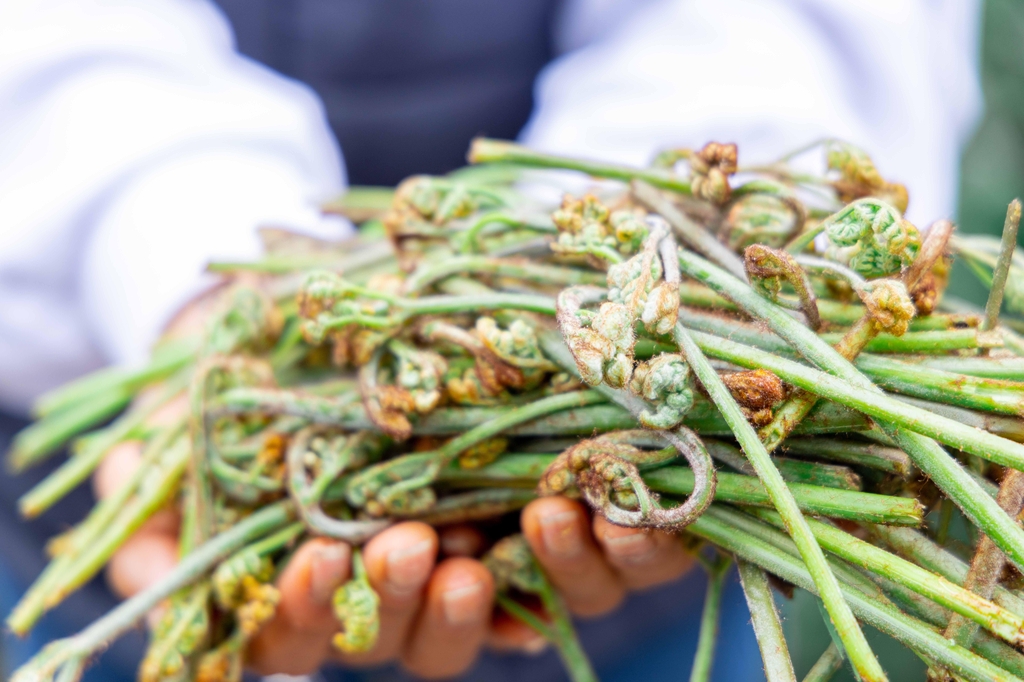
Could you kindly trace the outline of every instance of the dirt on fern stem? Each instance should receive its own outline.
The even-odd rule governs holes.
[[[37,422],[18,435],[8,462],[21,470],[73,444],[73,455],[20,501],[25,516],[39,515],[88,478],[110,450],[126,440],[143,441],[143,467],[51,545],[52,561],[8,617],[7,626],[20,635],[101,569],[136,527],[170,503],[181,512],[182,561],[170,575],[70,638],[52,642],[14,676],[16,681],[77,680],[92,657],[162,603],[139,679],[240,680],[248,642],[276,612],[275,574],[297,544],[316,535],[360,545],[398,520],[479,524],[492,543],[482,560],[495,577],[499,607],[552,642],[573,681],[597,679],[564,604],[519,534],[501,536],[528,501],[547,494],[578,497],[614,524],[672,531],[710,575],[691,681],[709,680],[716,650],[723,579],[737,563],[769,680],[796,680],[772,586],[818,600],[832,640],[805,680],[827,680],[846,664],[864,681],[888,679],[862,626],[881,631],[927,663],[930,680],[1024,679],[1023,531],[1017,521],[1024,497],[1024,261],[1014,253],[1021,204],[1010,203],[1002,239],[960,235],[946,219],[921,227],[904,219],[908,192],[852,143],[825,139],[765,166],[743,166],[742,150],[727,142],[664,151],[648,169],[544,154],[502,140],[476,139],[469,152],[470,166],[443,177],[415,176],[391,190],[354,188],[327,207],[360,223],[356,238],[332,244],[278,230],[264,231],[265,255],[259,262],[210,264],[224,280],[202,334],[165,338],[144,369],[101,371],[40,398]],[[355,550],[352,579],[334,594],[339,651],[372,650],[379,634],[378,599]],[[974,309],[945,296],[952,262],[964,263],[988,289],[988,305]],[[564,171],[584,175],[589,191],[566,193]],[[175,420],[153,418],[176,400],[188,403]],[[966,543],[949,539],[955,518],[970,527]]]

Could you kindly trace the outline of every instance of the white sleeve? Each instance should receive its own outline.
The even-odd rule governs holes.
[[[253,228],[268,223],[300,227],[324,236],[340,236],[346,226],[320,218],[315,205],[343,188],[341,157],[318,100],[309,90],[236,54],[227,22],[207,0],[38,0],[0,4],[0,207],[0,407],[23,408],[36,394],[102,363],[140,360],[169,314],[201,286],[201,267],[210,258],[251,258],[258,253]]]
[[[559,35],[564,54],[545,69],[537,84],[535,113],[521,136],[526,143],[550,150],[645,165],[659,149],[672,146],[698,147],[708,141],[737,142],[741,164],[766,161],[821,137],[841,137],[866,148],[887,178],[907,183],[910,194],[909,218],[924,223],[954,214],[959,152],[981,108],[976,70],[980,8],[976,1],[948,0],[574,0],[564,13]]]

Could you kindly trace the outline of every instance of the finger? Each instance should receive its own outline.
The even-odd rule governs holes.
[[[492,619],[486,642],[489,647],[500,652],[520,652],[532,655],[538,654],[546,650],[548,644],[547,640],[533,629],[502,611],[498,611]]]
[[[414,625],[410,639],[402,658],[403,664],[417,676],[427,678],[450,677],[462,672],[473,663],[486,636],[494,598],[494,583],[489,571],[478,561],[467,558],[450,558],[438,565],[430,579],[423,607]]]
[[[616,570],[624,585],[631,590],[642,589],[674,580],[686,573],[693,565],[693,559],[683,548],[677,537],[665,532],[621,527],[608,522],[604,517],[596,516],[593,522],[593,534],[602,548],[609,564]]]
[[[113,447],[101,462],[92,479],[94,494],[97,499],[103,499],[113,494],[123,486],[126,485],[142,464],[142,442],[133,440],[121,443]],[[168,505],[154,513],[141,527],[137,532],[150,532],[176,534],[179,523],[179,515],[170,501]]]
[[[107,579],[113,591],[120,596],[127,598],[143,590],[159,580],[173,570],[178,561],[178,545],[177,538],[171,534],[161,533],[139,532],[128,539],[110,560],[107,570]]]
[[[232,279],[217,282],[195,295],[177,310],[165,326],[163,336],[170,339],[197,337],[203,334],[209,320],[216,312],[223,301],[224,295],[237,280]]]
[[[182,417],[188,413],[189,407],[188,396],[183,393],[163,404],[152,413],[146,421],[147,425],[164,427],[173,425],[179,422]],[[158,394],[154,392],[152,400],[160,399]],[[145,398],[149,398],[148,394]]]
[[[117,444],[103,457],[93,476],[93,490],[98,499],[106,498],[115,492],[131,478],[142,464],[142,451],[145,443],[140,440],[129,440]],[[175,424],[188,409],[187,395],[182,394],[168,401],[156,409],[146,420],[147,426],[164,427]],[[136,400],[136,405],[143,404],[159,399],[160,393],[152,388],[143,392]]]
[[[172,570],[178,561],[178,546],[177,531],[179,524],[178,514],[169,506],[158,511],[143,523],[118,549],[111,558],[106,569],[106,579],[112,590],[122,597],[129,597],[147,588]],[[141,465],[142,442],[138,441],[127,441],[112,448],[93,476],[94,493],[99,500],[108,496],[127,483]],[[148,615],[151,625],[157,621],[162,610],[158,607]]]
[[[523,511],[521,519],[522,529],[532,549],[554,586],[563,596],[570,610],[581,616],[597,615],[609,611],[619,604],[624,595],[624,588],[592,537],[588,517],[581,503],[561,497],[546,497],[531,502]]]
[[[318,668],[330,652],[331,640],[339,627],[332,608],[332,593],[350,577],[351,551],[347,544],[322,538],[306,542],[294,555],[277,581],[281,596],[274,618],[260,631],[250,646],[250,662],[256,670],[265,673],[306,674]]]
[[[365,547],[363,557],[370,583],[380,597],[380,634],[377,644],[370,653],[343,656],[344,662],[355,665],[372,665],[397,658],[404,647],[408,634],[421,605],[425,589],[434,567],[438,551],[438,536],[431,527],[419,522],[405,522],[388,529],[369,542]]]
[[[95,496],[100,499],[110,496],[123,486],[135,473],[141,464],[142,441],[133,440],[123,442],[113,447],[101,461],[94,474],[92,482]]]
[[[469,525],[459,524],[460,525],[447,526],[438,530],[441,555],[445,557],[476,557],[482,553],[486,545],[486,540],[483,534],[476,528]]]

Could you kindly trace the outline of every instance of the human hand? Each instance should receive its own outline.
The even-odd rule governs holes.
[[[484,645],[503,650],[539,651],[545,644],[535,632],[493,608],[494,581],[477,558],[486,548],[484,536],[470,526],[454,526],[437,530],[419,522],[402,522],[386,530],[367,543],[362,551],[370,583],[380,596],[380,637],[372,652],[345,656],[333,649],[331,640],[339,627],[330,602],[335,590],[350,578],[351,548],[346,544],[321,537],[304,542],[276,581],[282,596],[275,615],[250,644],[247,661],[259,673],[306,674],[331,661],[353,668],[396,661],[416,676],[430,678],[453,676],[468,668]],[[558,496],[535,500],[522,511],[521,527],[537,558],[573,613],[582,616],[598,616],[612,611],[628,592],[674,580],[691,568],[692,560],[675,537],[663,532],[620,528],[590,514],[581,503]],[[124,544],[109,563],[108,580],[115,591],[125,598],[153,584],[173,568],[178,559],[177,516],[169,509],[159,512]],[[109,495],[140,465],[140,444],[128,442],[112,451],[98,470],[94,482],[98,497]]]
[[[333,592],[350,578],[352,550],[348,544],[325,538],[310,539],[299,547],[277,579],[280,598],[275,615],[250,642],[246,661],[259,673],[305,674],[331,661],[359,667],[396,661],[416,676],[431,678],[454,676],[470,666],[484,645],[501,650],[540,651],[546,644],[536,632],[494,608],[494,585],[491,575],[478,559],[488,547],[484,535],[466,524],[438,529],[412,521],[395,524],[369,541],[362,550],[369,582],[380,597],[380,636],[373,650],[362,654],[342,654],[333,648],[332,638],[339,628],[332,606]],[[694,562],[672,534],[619,527],[589,513],[582,503],[561,497],[546,497],[531,502],[521,513],[521,528],[536,557],[574,615],[590,617],[613,611],[629,591],[643,589],[679,578]],[[161,580],[178,562],[178,515],[171,507],[154,514],[111,558],[106,577],[116,593],[126,598]],[[141,465],[141,442],[124,442],[109,453],[94,475],[94,488],[99,499],[113,493]],[[190,303],[171,323],[167,333],[173,336],[199,335],[218,304],[220,294],[216,289]],[[149,418],[153,425],[177,423],[189,408],[184,397],[164,406]]]

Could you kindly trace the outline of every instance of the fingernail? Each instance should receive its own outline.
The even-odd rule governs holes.
[[[651,558],[657,549],[657,545],[647,533],[639,532],[618,536],[605,536],[603,540],[606,550],[610,556],[621,562],[630,563],[642,563]]]
[[[449,625],[457,626],[475,623],[483,620],[483,612],[481,595],[484,587],[479,583],[474,583],[466,586],[450,589],[443,593],[442,602],[445,619]]]
[[[581,552],[583,547],[582,538],[579,531],[578,513],[572,510],[540,517],[541,534],[545,548],[549,554],[559,557],[566,558],[574,557]]]
[[[387,555],[386,564],[386,581],[390,592],[398,596],[412,593],[421,589],[429,575],[430,570],[434,560],[434,548],[432,540],[426,539],[411,546],[393,550]]]
[[[539,635],[534,638],[526,642],[522,645],[521,649],[525,654],[534,656],[543,653],[548,647],[548,641]]]
[[[323,605],[330,603],[334,593],[348,576],[351,554],[348,546],[340,543],[317,546],[312,557],[310,569],[310,597],[315,603]]]

